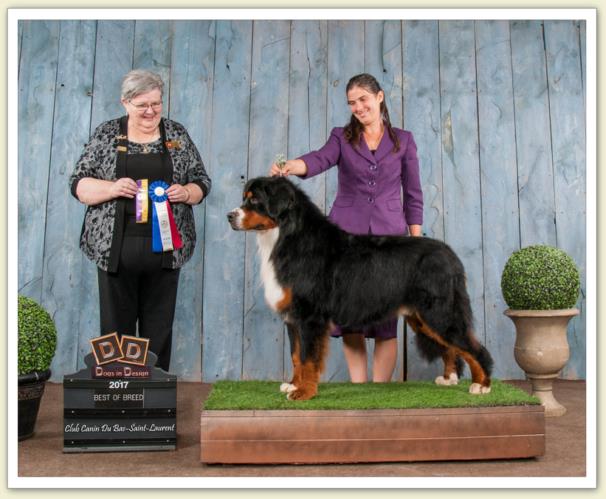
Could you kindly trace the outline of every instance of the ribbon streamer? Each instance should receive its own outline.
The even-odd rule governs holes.
[[[158,180],[151,183],[149,187],[149,196],[153,203],[152,218],[152,251],[158,253],[181,248],[183,244],[175,223],[166,192],[169,186],[167,183],[161,180]]]
[[[135,181],[137,182],[138,190],[135,201],[136,223],[147,223],[148,219],[148,179],[140,179]]]

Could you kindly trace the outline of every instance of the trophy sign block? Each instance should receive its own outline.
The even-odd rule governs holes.
[[[86,367],[76,373],[64,376],[64,452],[84,452],[166,450],[176,450],[176,376],[155,367],[157,356],[149,350],[149,341],[146,339],[112,333],[91,340],[92,352],[84,358]]]

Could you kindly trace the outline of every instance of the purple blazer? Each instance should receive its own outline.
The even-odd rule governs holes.
[[[343,128],[338,127],[333,129],[327,143],[320,149],[299,157],[307,164],[307,174],[301,178],[312,177],[335,165],[338,165],[338,190],[329,218],[345,231],[355,234],[398,235],[408,234],[408,225],[422,225],[423,217],[423,200],[416,146],[411,132],[393,128],[400,141],[400,150],[393,152],[394,144],[386,131],[375,153],[371,153],[362,136],[358,147],[354,147],[345,140]],[[402,186],[403,203],[400,192]]]

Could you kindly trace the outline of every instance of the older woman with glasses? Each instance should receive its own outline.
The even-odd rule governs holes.
[[[145,70],[133,70],[125,76],[122,83],[121,102],[126,112],[125,116],[105,122],[98,126],[77,163],[69,182],[72,195],[87,206],[79,245],[85,255],[97,265],[100,306],[100,332],[138,336],[150,339],[149,347],[158,357],[157,365],[168,372],[170,364],[172,329],[180,267],[192,257],[196,238],[192,206],[201,203],[210,191],[211,181],[206,172],[199,153],[184,127],[179,123],[162,117],[163,101],[163,82],[159,75]]]

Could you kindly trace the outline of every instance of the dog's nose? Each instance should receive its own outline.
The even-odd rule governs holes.
[[[228,220],[232,225],[234,221],[235,221],[237,217],[237,213],[234,211],[230,211],[227,215]]]

